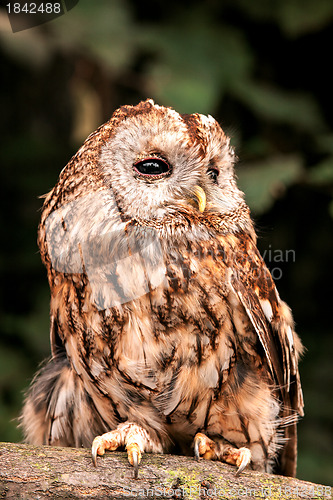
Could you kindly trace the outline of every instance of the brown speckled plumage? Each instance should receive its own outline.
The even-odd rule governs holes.
[[[134,445],[121,436],[141,427],[142,451],[190,453],[194,437],[199,431],[213,440],[217,458],[234,463],[228,456],[230,446],[250,448],[252,469],[294,475],[296,468],[296,423],[303,407],[297,360],[303,347],[294,330],[290,310],[279,297],[271,276],[256,248],[256,238],[248,209],[234,179],[234,156],[227,137],[214,119],[200,115],[180,115],[171,109],[157,106],[150,100],[133,107],[125,106],[116,111],[111,119],[90,136],[61,173],[57,184],[45,199],[39,231],[40,252],[47,269],[51,293],[51,359],[37,375],[28,393],[22,416],[22,424],[28,443],[89,447],[96,436],[119,428],[117,444]],[[154,176],[143,175],[133,167],[146,159],[158,159],[169,168],[167,172]],[[197,186],[205,195],[205,209],[199,212]]]

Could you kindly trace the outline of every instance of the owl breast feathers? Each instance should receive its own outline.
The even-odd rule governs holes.
[[[130,462],[136,464],[144,451],[190,454],[194,450],[196,455],[264,471],[295,475],[297,450],[296,423],[304,408],[297,361],[302,350],[288,306],[280,299],[271,276],[256,247],[256,237],[243,194],[237,187],[234,174],[234,154],[222,129],[212,117],[198,114],[184,115],[148,100],[135,106],[124,106],[117,110],[109,121],[92,133],[61,173],[57,184],[45,198],[38,239],[41,255],[47,270],[51,294],[51,358],[36,376],[27,395],[22,416],[22,424],[27,442],[35,444],[87,447],[94,441],[93,456],[118,447],[126,447]]]

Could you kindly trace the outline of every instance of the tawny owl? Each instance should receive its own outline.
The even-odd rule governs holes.
[[[92,133],[61,173],[57,184],[45,199],[38,238],[41,255],[47,270],[51,293],[50,316],[52,357],[36,376],[28,393],[22,415],[22,423],[27,443],[92,447],[93,462],[106,451],[125,448],[136,475],[142,452],[173,452],[222,461],[238,466],[238,473],[246,467],[261,471],[295,475],[297,449],[296,426],[298,416],[304,414],[297,360],[302,350],[288,306],[280,299],[271,276],[256,247],[256,237],[247,206],[235,181],[233,152],[226,136],[213,117],[198,114],[184,115],[148,100],[135,106],[124,106],[117,110],[109,121]]]

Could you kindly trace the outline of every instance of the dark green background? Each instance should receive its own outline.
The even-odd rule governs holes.
[[[333,174],[332,90],[333,0],[246,0],[182,2],[119,0],[80,0],[79,4],[66,15],[42,26],[12,34],[4,8],[0,10],[1,205],[1,237],[0,439],[18,441],[23,438],[16,426],[24,391],[41,361],[49,354],[48,323],[49,294],[45,270],[41,264],[36,243],[36,233],[42,202],[38,197],[52,188],[61,170],[88,134],[107,119],[118,105],[135,103],[147,97],[186,113],[197,112],[213,114],[231,137],[239,159],[237,174],[256,223],[261,251],[266,253],[266,263],[282,276],[277,281],[280,294],[292,307],[298,331],[307,349],[301,365],[306,415],[299,427],[299,477],[331,485],[333,476],[333,400],[332,338]]]

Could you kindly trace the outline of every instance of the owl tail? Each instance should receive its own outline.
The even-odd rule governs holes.
[[[65,354],[61,354],[50,359],[47,363],[36,375],[28,391],[20,421],[20,425],[23,430],[25,442],[36,445],[53,445],[58,446],[89,447],[94,437],[108,429],[107,425],[100,416],[89,393],[85,389],[83,383],[78,375],[72,368]]]

